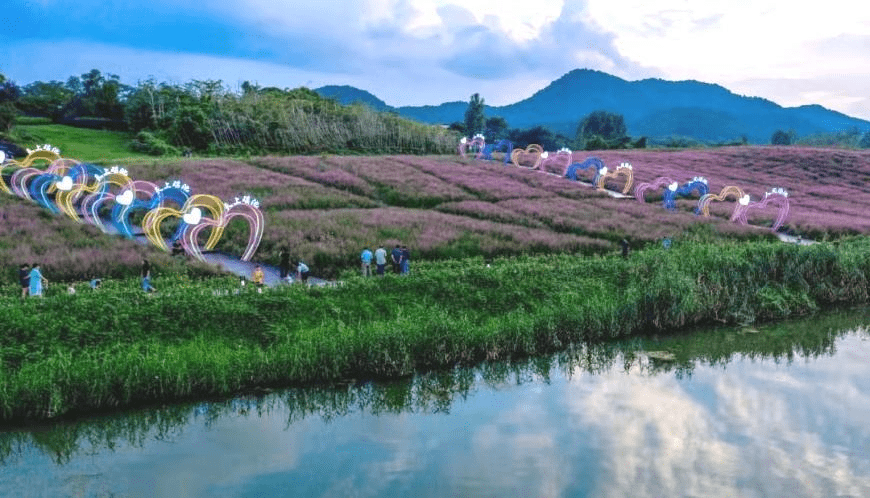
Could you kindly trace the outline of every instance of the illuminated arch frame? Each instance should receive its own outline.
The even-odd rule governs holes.
[[[748,225],[748,216],[750,211],[764,209],[771,205],[778,205],[779,211],[771,227],[771,231],[777,231],[784,223],[789,213],[790,206],[787,191],[781,188],[775,188],[764,194],[764,198],[760,201],[756,202],[748,202],[739,212],[736,217],[736,222],[744,225]]]
[[[511,162],[517,167],[536,170],[539,169],[542,160],[543,148],[537,144],[530,144],[525,149],[519,148],[515,148],[511,153]],[[531,167],[523,166],[519,163],[520,156],[531,155],[536,156],[534,163]]]
[[[473,137],[470,141],[465,137],[461,138],[458,148],[459,155],[467,159],[467,152],[470,147],[478,147],[475,157],[479,159],[483,154],[483,150],[486,148],[485,137],[479,134]]]
[[[592,186],[597,185],[598,175],[600,170],[605,167],[603,161],[597,157],[592,156],[587,158],[582,162],[576,162],[569,165],[565,172],[564,177],[565,177],[573,181],[579,181],[577,174],[578,170],[583,170],[594,169],[595,174],[592,180]]]
[[[664,207],[669,210],[676,210],[676,199],[679,197],[687,197],[693,192],[697,190],[700,198],[709,193],[709,187],[706,178],[700,177],[695,177],[691,180],[674,189],[670,187],[664,191],[664,200],[663,198]],[[694,212],[699,213],[697,206]]]
[[[710,202],[715,201],[725,201],[728,197],[732,197],[735,202],[735,208],[732,212],[731,220],[735,220],[734,216],[738,206],[737,201],[745,195],[744,191],[740,187],[734,186],[726,186],[717,194],[713,194],[709,193],[702,196],[699,200],[697,209],[702,216],[708,217],[710,216],[709,207]]]
[[[623,194],[627,195],[631,190],[633,182],[633,168],[630,163],[622,163],[613,172],[608,172],[605,167],[603,173],[600,169],[596,184],[598,190],[605,190],[606,181],[609,179],[615,179],[621,176],[625,178],[625,184],[621,192]]]

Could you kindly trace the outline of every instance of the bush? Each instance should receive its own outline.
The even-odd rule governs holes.
[[[147,131],[140,131],[130,145],[130,148],[134,151],[156,156],[173,155],[180,155],[179,149],[171,145],[164,140]]]
[[[771,145],[791,145],[795,140],[795,132],[793,131],[786,132],[782,130],[776,130],[771,137]]]

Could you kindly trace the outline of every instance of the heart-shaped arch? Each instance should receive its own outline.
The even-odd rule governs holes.
[[[133,181],[127,174],[125,170],[115,167],[98,176],[98,181],[95,191],[89,195],[85,196],[81,203],[81,209],[84,220],[101,229],[105,234],[109,231],[103,223],[99,213],[100,208],[105,204],[110,201],[114,203],[116,195],[112,191],[113,186],[120,193],[129,190],[133,188]]]
[[[140,180],[136,180],[127,185],[130,187],[123,192],[122,195],[131,192],[133,197],[127,202],[118,202],[119,197],[116,196],[116,201],[112,209],[111,219],[117,230],[125,237],[129,239],[134,238],[133,228],[130,220],[130,216],[134,211],[141,210],[150,211],[158,205],[156,197],[158,187],[154,183]]]
[[[570,164],[564,173],[564,177],[574,181],[579,181],[578,174],[577,176],[578,171],[592,169],[595,173],[592,182],[593,186],[597,184],[598,176],[598,172],[605,166],[602,160],[596,157],[592,156],[584,160],[583,162]]]
[[[69,178],[72,183],[69,189],[58,189],[55,197],[55,201],[62,212],[72,219],[80,223],[84,221],[75,208],[75,203],[80,199],[87,194],[93,194],[99,191],[100,183],[99,177],[105,173],[105,169],[92,164],[82,163],[73,167],[63,179]],[[82,210],[84,215],[84,207]]]
[[[477,135],[470,141],[465,138],[463,138],[458,147],[459,155],[466,159],[468,149],[472,147],[477,147],[477,152],[475,153],[475,157],[478,158],[482,157],[484,149],[486,145],[484,137]]]
[[[705,217],[710,217],[709,208],[710,202],[715,201],[719,202],[726,201],[730,196],[735,202],[735,213],[739,205],[736,201],[745,195],[744,191],[740,187],[734,186],[726,186],[717,194],[704,194],[699,200],[697,211]],[[732,221],[734,221],[733,216],[732,212]]]
[[[160,228],[163,221],[170,217],[177,217],[183,220],[184,215],[191,212],[196,207],[202,212],[207,212],[209,218],[203,217],[200,224],[204,223],[209,224],[209,220],[218,222],[210,225],[214,227],[206,244],[206,249],[210,250],[215,246],[222,235],[223,230],[218,221],[222,218],[225,208],[224,202],[215,196],[200,194],[189,196],[187,201],[181,210],[169,207],[158,207],[148,212],[143,219],[142,225],[144,233],[151,243],[165,251],[170,251],[162,235]],[[179,238],[183,242],[186,233],[192,228],[184,222],[184,226]],[[190,254],[186,247],[184,249]]]
[[[649,191],[654,191],[662,188],[675,182],[671,177],[660,177],[650,182],[642,183],[638,184],[635,190],[635,197],[640,203],[645,203],[645,194]]]
[[[598,179],[596,185],[598,190],[604,190],[608,179],[616,179],[620,177],[624,178],[625,182],[621,193],[627,195],[631,190],[633,182],[633,168],[620,165],[615,170],[598,175]]]
[[[788,215],[790,207],[787,193],[773,191],[767,192],[762,200],[757,202],[751,202],[741,209],[736,218],[736,222],[744,225],[748,224],[748,216],[751,211],[756,211],[765,209],[769,206],[773,206],[778,208],[777,215],[770,229],[776,231],[783,225]]]
[[[542,160],[543,148],[537,144],[530,144],[525,149],[519,148],[514,149],[511,153],[511,161],[515,166],[533,169],[538,169]],[[519,163],[527,161],[530,157],[533,161],[533,166],[525,166]]]
[[[483,149],[482,158],[488,160],[493,160],[492,154],[495,152],[503,152],[503,163],[508,165],[511,161],[511,153],[514,148],[512,142],[506,139],[502,139],[493,145],[491,144],[486,145]]]
[[[669,188],[664,191],[664,196],[663,201],[665,209],[676,210],[676,199],[679,197],[686,197],[692,195],[693,192],[697,191],[700,198],[709,193],[709,188],[706,180],[702,178],[696,177],[696,178],[683,184],[675,189]],[[698,211],[696,207],[696,214]]]
[[[572,152],[568,150],[561,150],[554,153],[548,153],[546,157],[541,159],[540,169],[543,171],[548,171],[548,167],[554,168],[561,176],[565,176],[566,173],[572,162]]]
[[[249,262],[260,243],[263,235],[264,220],[262,212],[257,208],[249,204],[242,203],[231,206],[224,212],[219,220],[203,219],[200,223],[188,227],[182,236],[182,246],[187,253],[200,261],[204,261],[204,257],[198,243],[199,233],[208,227],[213,231],[209,239],[210,243],[215,233],[223,233],[225,228],[233,218],[240,217],[248,221],[249,227],[249,237],[247,246],[240,259]],[[214,244],[206,243],[205,250],[212,250],[216,244],[217,239]]]

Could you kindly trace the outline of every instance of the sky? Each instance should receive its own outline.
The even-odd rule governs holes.
[[[282,88],[350,85],[370,92],[392,106],[433,105],[448,101],[465,101],[478,92],[488,105],[506,105],[524,99],[574,68],[597,69],[631,81],[640,79],[693,80],[719,84],[737,94],[766,98],[784,106],[816,104],[870,121],[870,8],[852,0],[827,0],[823,2],[783,2],[779,0],[461,0],[207,0],[5,0],[0,19],[0,72],[20,85],[36,81],[64,80],[95,68],[132,85],[149,78],[168,83],[184,83],[194,80],[221,80],[231,89],[238,89],[243,81]]]

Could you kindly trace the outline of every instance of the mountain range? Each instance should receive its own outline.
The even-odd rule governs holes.
[[[833,133],[856,129],[860,132],[870,131],[870,121],[859,119],[816,105],[784,107],[763,98],[738,95],[719,85],[695,81],[671,81],[656,79],[629,81],[597,70],[577,69],[567,73],[526,99],[504,106],[485,106],[485,117],[503,116],[511,128],[530,128],[539,125],[573,138],[578,124],[583,117],[596,110],[602,110],[623,115],[629,134],[634,137],[645,136],[652,139],[664,139],[670,137],[685,137],[706,142],[724,142],[745,138],[752,143],[768,143],[775,130],[794,131],[798,137],[822,133]],[[442,103],[437,105],[392,107],[367,91],[349,86],[325,86],[314,90],[320,95],[335,99],[344,104],[359,102],[379,111],[394,112],[404,117],[429,124],[447,124],[463,121],[468,102],[458,101]]]

